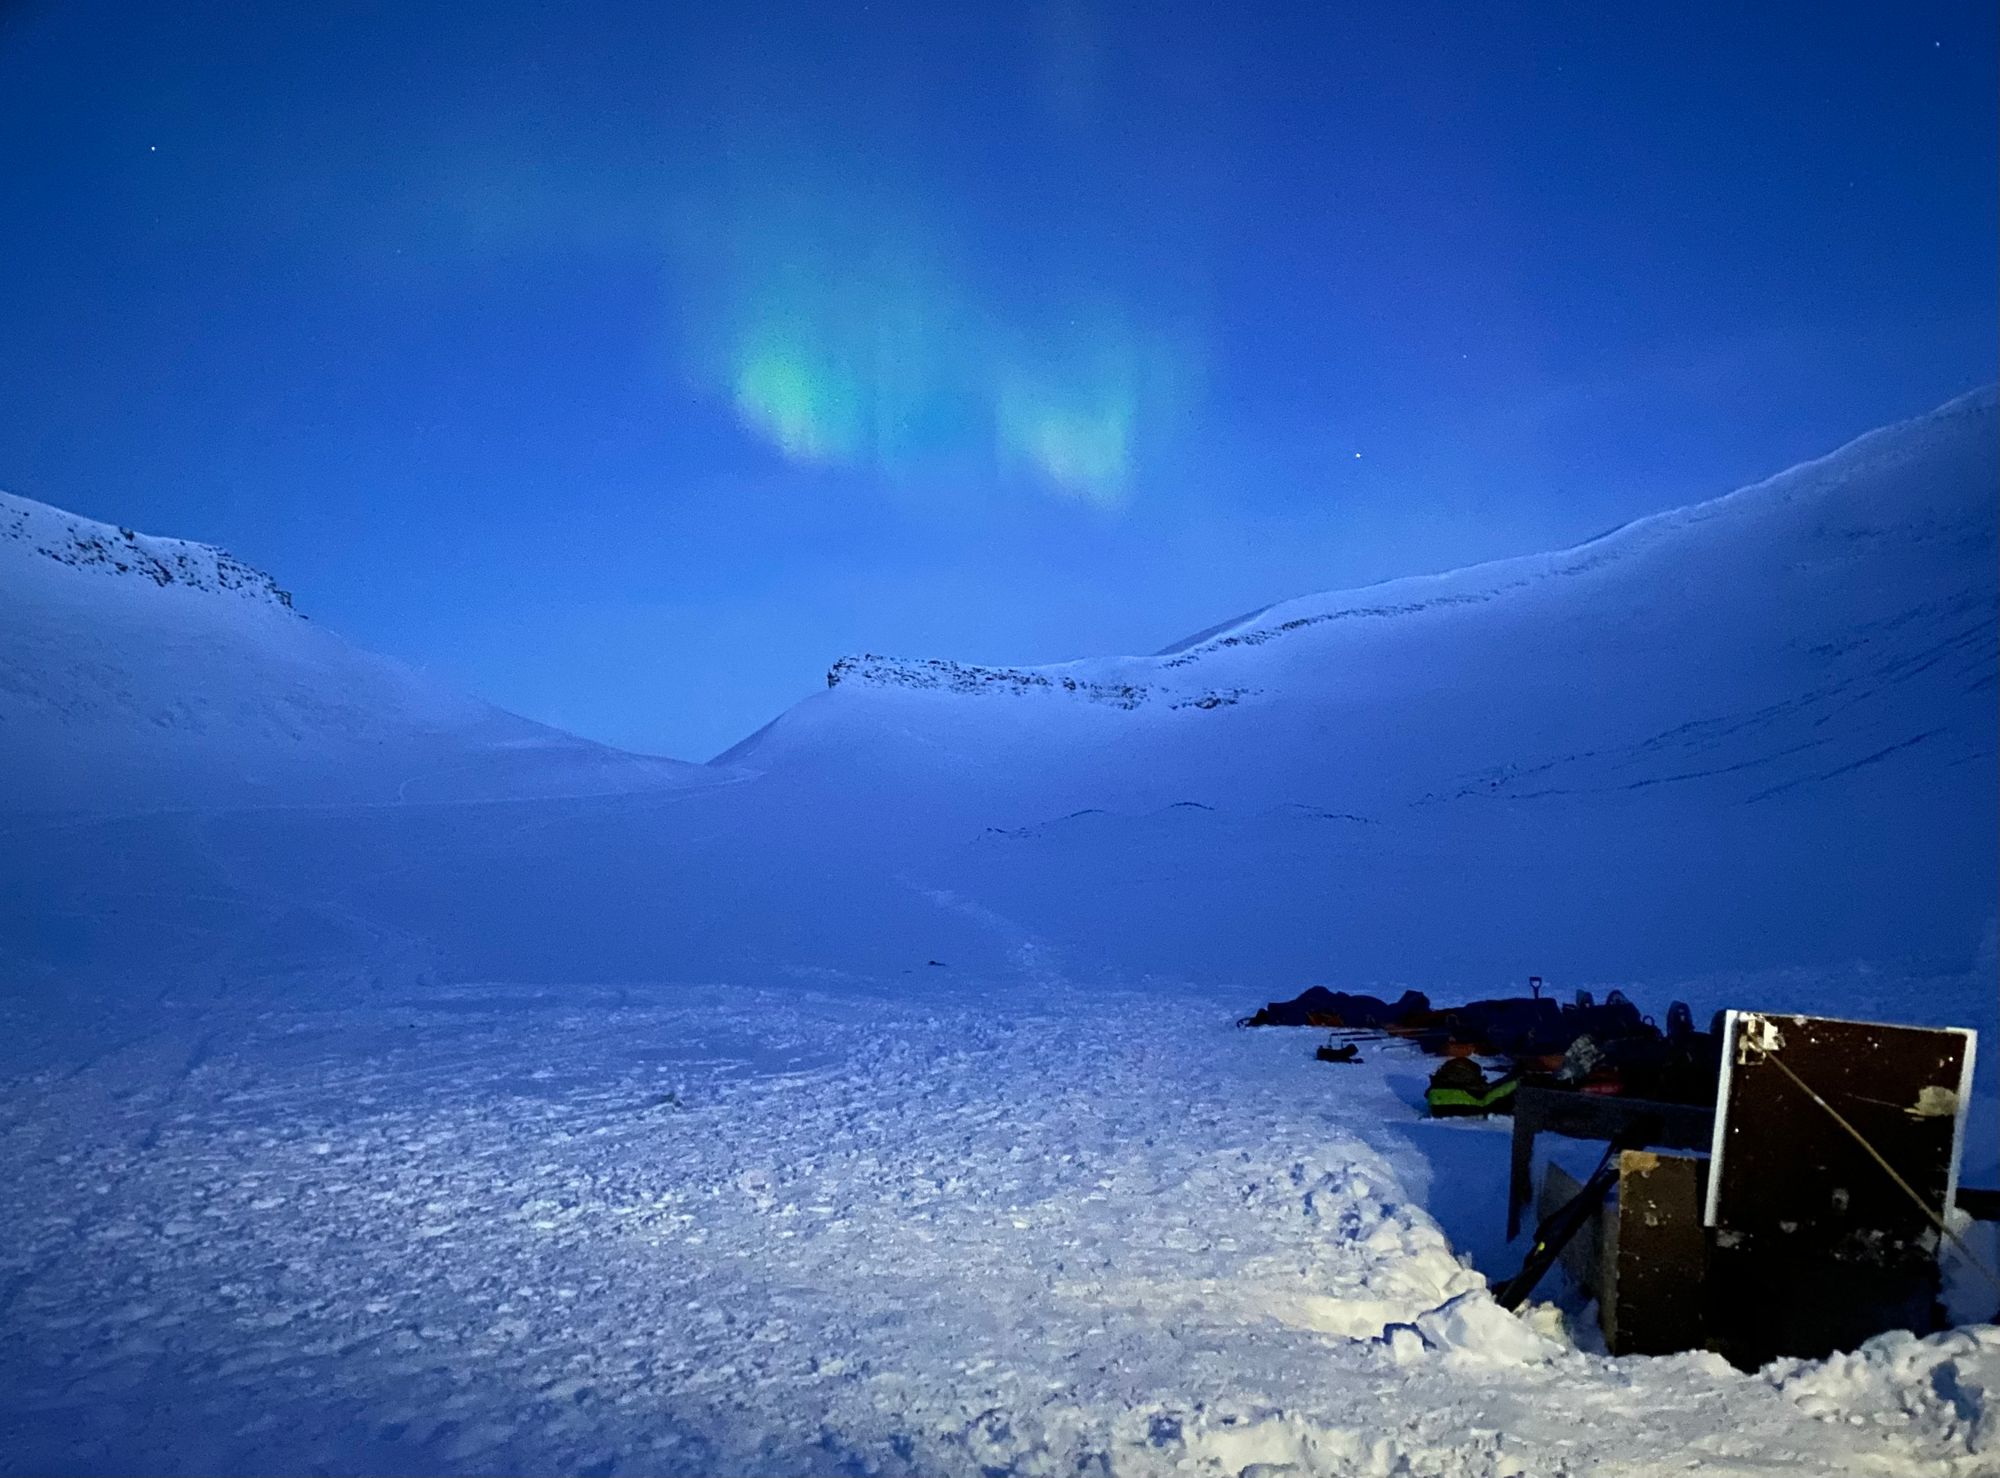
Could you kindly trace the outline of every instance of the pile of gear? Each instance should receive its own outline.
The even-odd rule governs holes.
[[[1719,1022],[1697,1033],[1688,1005],[1674,1002],[1661,1028],[1619,990],[1612,990],[1601,1005],[1585,990],[1567,1004],[1542,994],[1536,978],[1528,996],[1481,1000],[1450,1007],[1434,1007],[1426,995],[1410,989],[1395,1001],[1313,987],[1292,1000],[1269,1003],[1239,1026],[1305,1026],[1326,1029],[1333,1034],[1316,1056],[1330,1062],[1358,1061],[1361,1040],[1402,1039],[1446,1060],[1432,1076],[1426,1099],[1433,1117],[1476,1116],[1511,1112],[1513,1095],[1523,1084],[1605,1095],[1625,1095],[1659,1102],[1697,1104],[1713,1101],[1719,1064]]]

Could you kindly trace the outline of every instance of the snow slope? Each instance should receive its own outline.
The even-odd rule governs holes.
[[[188,806],[485,798],[697,783],[714,777],[698,767],[622,754],[502,712],[349,645],[305,620],[273,579],[211,546],[138,534],[0,493],[0,776],[0,810],[125,810]]]
[[[1005,670],[865,657],[835,665],[828,688],[724,756],[781,784],[867,787],[874,807],[908,796],[983,839],[945,868],[950,884],[1092,968],[1319,973],[1370,979],[1489,972],[1657,978],[1869,962],[1923,976],[1992,968],[1996,799],[1996,401],[1989,389],[1725,498],[1641,521],[1574,549],[1274,606],[1156,656]],[[1143,919],[1154,948],[1101,928],[1104,917]]]
[[[1361,813],[1473,797],[1503,803],[1674,787],[1754,805],[1907,756],[1939,775],[1994,755],[1996,409],[1990,388],[1722,499],[1635,522],[1573,549],[1279,604],[1152,656],[1009,670],[863,656],[835,664],[827,692],[785,715],[726,757],[772,770],[888,753],[900,770],[978,764],[969,780],[1004,793],[1063,787],[1065,800],[1146,810],[1189,798],[1238,808],[1311,798]]]

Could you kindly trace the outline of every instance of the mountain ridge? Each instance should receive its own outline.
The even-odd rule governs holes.
[[[1583,571],[1629,555],[1651,539],[1666,537],[1769,496],[1788,497],[1791,487],[1827,469],[1896,447],[1922,428],[1960,419],[1994,418],[2000,410],[2000,382],[1959,395],[1931,411],[1860,434],[1828,452],[1710,498],[1636,517],[1574,544],[1431,572],[1397,576],[1363,585],[1285,597],[1204,629],[1148,654],[1094,656],[1049,664],[969,664],[938,657],[897,657],[870,652],[840,657],[828,672],[829,689],[847,682],[967,693],[1066,694],[1130,709],[1127,692],[1145,692],[1146,685],[1080,677],[1082,669],[1111,665],[1136,671],[1179,668],[1209,652],[1272,641],[1329,620],[1406,616],[1440,604],[1472,604],[1500,598],[1541,578]],[[1396,594],[1411,597],[1431,591],[1431,599],[1392,599]]]
[[[486,799],[655,788],[727,778],[686,762],[625,753],[507,712],[391,659],[355,646],[305,618],[276,579],[217,546],[120,528],[21,496],[0,492],[0,776],[0,811],[120,811],[303,803]]]
[[[101,823],[34,822],[35,847],[0,853],[0,893],[19,918],[0,949],[36,968],[144,972],[167,950],[248,970],[386,955],[386,979],[700,981],[894,980],[937,959],[979,982],[1198,980],[1273,991],[1315,979],[1496,986],[1516,976],[1674,988],[1693,980],[1809,981],[1838,968],[1932,994],[1894,1007],[1991,1018],[2000,660],[1994,397],[1989,391],[1722,498],[1555,555],[1282,603],[1221,630],[1196,652],[1013,669],[867,658],[835,665],[834,681],[704,768],[634,760],[478,705],[450,706],[314,625],[134,575],[109,581],[20,550],[0,571],[0,768],[21,811],[23,778],[95,785],[118,781],[117,870],[106,869]],[[79,942],[67,922],[110,910],[144,927]],[[45,599],[28,600],[8,578],[28,560]],[[168,799],[207,806],[196,823],[157,814]]]
[[[0,545],[16,545],[62,566],[84,572],[145,579],[160,587],[177,585],[197,592],[234,595],[281,609],[303,620],[290,594],[275,578],[218,546],[175,537],[147,535],[16,494],[0,491]]]

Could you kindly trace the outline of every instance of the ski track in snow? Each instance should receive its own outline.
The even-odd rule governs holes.
[[[79,1017],[70,1035],[17,1001],[0,1136],[0,1470],[210,1472],[1272,1473],[1396,1474],[1995,1473],[2000,1334],[1988,1327],[1763,1376],[1738,1375],[1709,1357],[1610,1361],[1555,1344],[1493,1307],[1419,1203],[1438,1134],[1406,1104],[1418,1065],[1389,1051],[1352,1070],[1312,1063],[1305,1034],[1234,1030],[1231,1003],[1184,992],[1084,993],[1055,983],[1002,993],[943,983],[913,991],[483,987],[209,1000],[170,992],[109,1040]],[[1502,1156],[1500,1137],[1473,1127],[1449,1142]]]

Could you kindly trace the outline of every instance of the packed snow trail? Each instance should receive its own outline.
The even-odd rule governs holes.
[[[1298,1034],[1234,1030],[1235,1002],[1190,991],[973,990],[939,972],[899,991],[468,987],[205,999],[169,992],[120,1023],[65,1031],[43,1003],[11,998],[0,1141],[0,1470],[177,1472],[1242,1473],[1267,1463],[1332,1474],[1992,1473],[2000,1338],[1990,1327],[1764,1377],[1736,1374],[1709,1357],[1607,1362],[1497,1310],[1412,1192],[1428,1175],[1408,1097],[1416,1065],[1382,1053],[1355,1069],[1312,1063]]]

